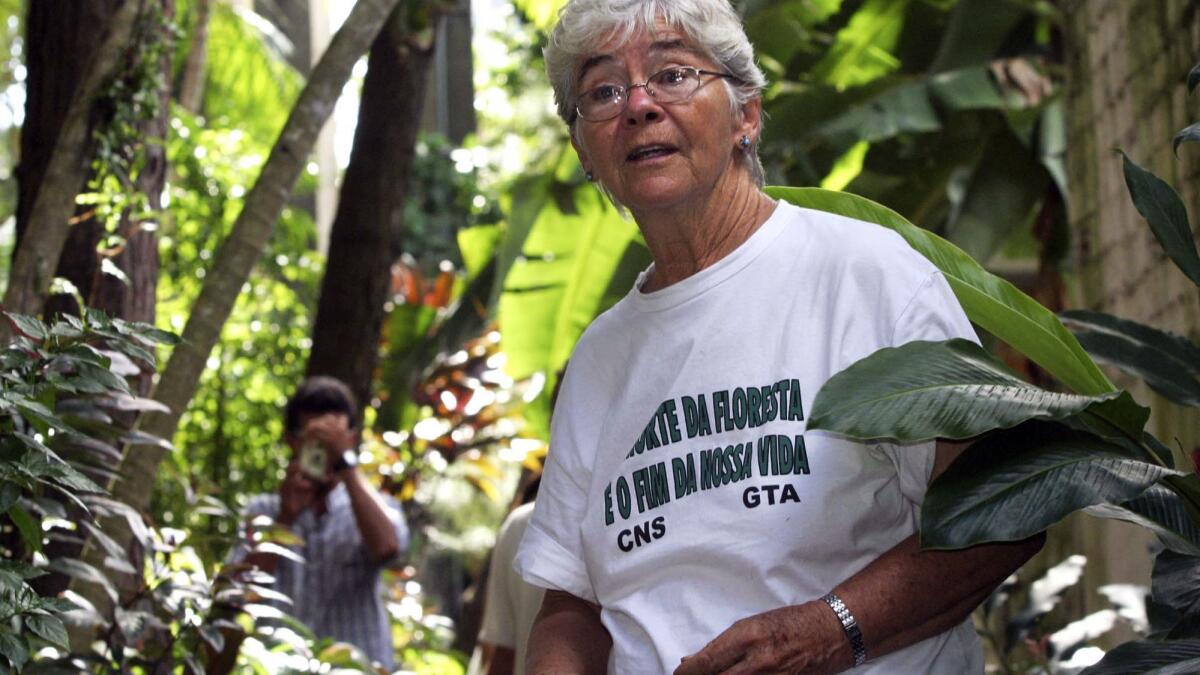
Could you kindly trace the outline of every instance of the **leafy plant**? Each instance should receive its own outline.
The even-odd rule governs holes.
[[[153,401],[134,396],[124,378],[154,369],[154,345],[173,342],[175,337],[150,326],[113,319],[89,310],[82,319],[67,315],[50,327],[32,317],[5,312],[18,336],[0,352],[0,498],[0,510],[19,536],[6,536],[0,568],[0,656],[0,671],[20,671],[42,645],[66,650],[68,639],[63,617],[81,611],[87,602],[78,596],[65,599],[40,595],[29,582],[52,572],[88,578],[115,596],[117,589],[107,574],[136,574],[123,550],[108,550],[105,563],[110,572],[103,572],[74,557],[61,557],[48,544],[56,535],[80,530],[98,533],[97,517],[124,517],[141,526],[141,516],[106,498],[106,491],[97,482],[107,482],[121,445],[135,446],[164,441],[131,430],[119,421],[122,415],[161,407]]]
[[[1127,584],[1111,584],[1096,589],[1112,606],[1070,622],[1060,608],[1066,592],[1076,586],[1082,577],[1088,559],[1081,555],[1071,555],[1028,583],[1015,574],[1002,583],[975,612],[976,628],[992,655],[997,670],[1005,675],[1045,675],[1051,673],[1075,673],[1094,662],[1101,651],[1090,643],[1123,623],[1139,635],[1146,635],[1150,628],[1147,612],[1148,588]]]
[[[791,191],[780,195],[817,208],[845,213],[895,228],[944,271],[968,316],[1059,377],[1075,394],[1053,392],[1024,383],[995,359],[969,341],[919,342],[878,351],[830,379],[815,398],[808,428],[832,430],[856,438],[885,438],[900,442],[983,436],[931,485],[922,508],[921,543],[931,548],[960,548],[984,542],[1015,540],[1031,536],[1075,510],[1136,523],[1156,532],[1162,544],[1150,589],[1154,602],[1165,609],[1149,638],[1119,647],[1083,673],[1191,672],[1200,661],[1200,610],[1188,586],[1200,572],[1200,475],[1174,466],[1171,451],[1143,429],[1149,413],[1124,392],[1113,392],[1105,379],[1078,377],[1097,370],[1056,320],[1013,289],[989,285],[980,270],[967,265],[945,242],[912,234],[911,226],[887,211],[845,196]],[[1071,312],[1063,317],[1098,358],[1146,379],[1152,387],[1182,405],[1195,405],[1197,346],[1181,337],[1101,313]],[[1124,157],[1125,180],[1135,204],[1174,263],[1200,286],[1200,260],[1183,203],[1170,186]],[[1015,310],[1011,326],[997,327],[986,309],[1003,294]]]

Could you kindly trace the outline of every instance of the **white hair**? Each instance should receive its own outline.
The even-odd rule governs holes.
[[[547,73],[552,85],[559,115],[575,134],[577,69],[579,59],[593,53],[604,45],[623,45],[641,31],[654,32],[660,21],[669,27],[682,32],[706,55],[738,81],[723,78],[735,116],[746,102],[760,96],[766,84],[766,78],[755,62],[753,49],[744,31],[741,19],[727,0],[571,0],[562,8],[544,53]],[[758,139],[753,139],[753,144],[743,155],[752,177],[760,187],[764,182],[764,171],[757,152]]]

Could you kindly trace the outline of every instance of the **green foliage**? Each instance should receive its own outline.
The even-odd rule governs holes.
[[[1173,188],[1161,179],[1137,165],[1122,153],[1125,180],[1134,204],[1138,211],[1148,222],[1152,231],[1169,257],[1195,284],[1200,285],[1200,259],[1183,202]]]
[[[987,356],[958,342],[920,343],[875,353],[835,377],[818,393],[809,427],[900,440],[961,435],[996,429],[976,442],[931,484],[922,508],[921,543],[936,548],[956,548],[989,541],[1025,538],[1077,510],[1139,524],[1158,534],[1162,547],[1151,584],[1157,619],[1151,639],[1122,645],[1082,673],[1089,675],[1122,672],[1184,673],[1194,671],[1200,658],[1195,639],[1200,636],[1200,615],[1190,588],[1200,571],[1200,475],[1173,468],[1169,449],[1141,429],[1148,416],[1126,395],[1064,407],[1065,416],[1051,411],[1062,402],[1057,395],[1035,391],[974,362]],[[1150,384],[1183,404],[1194,404],[1196,344],[1152,328],[1099,313],[1077,312],[1065,316],[1091,349],[1116,366],[1144,376]],[[1184,206],[1172,187],[1122,156],[1131,199],[1175,264],[1200,287],[1200,259]],[[910,423],[889,404],[891,398],[909,400],[918,423]],[[884,391],[866,393],[864,375],[873,374],[871,386],[883,377]],[[965,308],[971,312],[971,299],[955,287]],[[1036,409],[1012,416],[1014,405]],[[859,415],[868,407],[876,419],[867,421]],[[932,260],[940,252],[916,246]],[[1007,429],[1014,420],[1042,417]],[[1030,339],[1049,341],[1046,333]],[[952,387],[955,400],[943,395]]]
[[[238,129],[269,148],[281,129],[301,89],[302,79],[286,61],[285,52],[289,47],[279,30],[261,16],[242,6],[224,2],[212,2],[208,37],[207,64],[203,113],[215,128]]]
[[[0,27],[0,293],[5,289],[15,235],[15,222],[8,220],[15,213],[17,188],[15,172],[19,142],[19,127],[24,114],[21,108],[23,101],[23,91],[16,85],[23,84],[26,72],[23,62],[23,16],[20,0],[3,0],[0,4],[0,16],[6,19]]]
[[[522,378],[538,372],[547,374],[548,392],[586,326],[632,288],[635,277],[650,261],[634,222],[625,219],[584,179],[574,153],[566,148],[553,173],[534,174],[515,185],[510,197],[508,226],[498,247],[497,276],[504,284],[494,290],[496,313],[508,362],[506,369],[513,377]],[[549,435],[549,399],[545,396],[526,418],[539,435]]]
[[[106,256],[120,250],[125,242],[116,232],[122,220],[128,218],[141,228],[152,228],[155,216],[150,207],[150,197],[139,188],[138,175],[145,168],[148,148],[162,145],[163,138],[146,138],[145,125],[161,115],[163,102],[160,95],[167,89],[161,62],[171,50],[176,28],[163,14],[160,7],[152,6],[139,16],[130,39],[130,56],[123,61],[123,67],[98,95],[97,107],[105,117],[92,134],[95,148],[88,185],[76,198],[76,204],[89,208],[90,215],[105,226],[108,236],[100,244],[101,253]],[[113,265],[105,265],[106,273],[121,274]]]
[[[404,207],[403,251],[396,251],[413,256],[425,274],[435,271],[442,261],[449,261],[456,267],[462,267],[456,233],[461,230],[497,223],[501,217],[497,201],[484,195],[477,181],[477,173],[473,166],[462,167],[453,158],[467,151],[453,149],[446,139],[436,134],[422,134],[416,145],[408,195]]]
[[[170,454],[162,469],[155,495],[154,510],[166,524],[195,529],[194,542],[205,561],[221,559],[221,548],[207,549],[209,537],[230,534],[219,522],[208,524],[208,516],[195,508],[206,494],[229,502],[234,496],[257,493],[279,481],[285,461],[280,409],[304,371],[321,269],[320,257],[311,251],[315,231],[311,219],[302,209],[286,208],[263,256],[240,295],[174,440],[186,452]],[[160,233],[159,324],[180,331],[202,284],[214,252],[232,226],[246,192],[269,150],[265,140],[236,129],[204,125],[177,107],[171,121],[167,150],[176,174],[169,187],[170,202]]]
[[[1165,476],[1178,473],[1133,455],[1121,444],[1064,426],[1032,422],[1017,428],[991,434],[971,446],[951,467],[932,484],[922,507],[922,545],[932,548],[959,548],[989,541],[1011,541],[1023,539],[1043,530],[1074,511],[1098,504],[1122,504],[1139,496]],[[1194,551],[1200,542],[1192,542]]]
[[[113,588],[105,575],[79,559],[55,557],[44,545],[44,533],[73,524],[65,520],[69,513],[82,528],[94,529],[93,519],[115,511],[104,499],[105,490],[94,481],[107,479],[106,465],[111,465],[123,444],[136,452],[139,444],[162,442],[144,435],[133,435],[116,419],[125,411],[162,408],[153,402],[134,395],[123,376],[153,372],[155,344],[174,343],[175,337],[150,326],[113,319],[91,310],[81,318],[67,316],[50,327],[31,317],[5,313],[18,335],[0,354],[0,463],[0,512],[16,529],[20,538],[7,537],[0,572],[0,672],[21,671],[33,653],[44,647],[68,649],[63,614],[80,612],[84,607],[76,600],[40,596],[27,581],[52,572],[89,576],[106,588]],[[111,569],[132,571],[122,550],[110,551],[107,561]]]
[[[1148,385],[1169,399],[1182,405],[1200,406],[1200,348],[1183,337],[1103,313],[1084,310],[1074,310],[1060,313],[1065,325],[1074,332],[1084,348],[1100,362],[1111,364],[1145,380]]]
[[[947,342],[914,342],[894,348],[884,348],[829,379],[813,403],[808,425],[813,428],[835,428],[849,437],[864,439],[886,437],[902,442],[918,442],[936,438],[967,439],[993,429],[1006,429],[1034,419],[1064,419],[1081,414],[1112,420],[1114,426],[1128,419],[1124,433],[1136,437],[1150,412],[1116,391],[1090,396],[1047,391],[1025,383],[979,346],[961,338]]]
[[[1062,191],[1063,110],[1036,55],[1045,51],[1043,29],[1055,18],[1025,3],[962,0],[955,2],[823,2],[745,3],[747,30],[772,83],[763,100],[769,119],[760,149],[771,181],[785,184],[834,186],[885,203],[919,226],[943,234],[986,264],[1041,207],[1051,183]],[[1056,232],[1066,233],[1066,221],[1059,216],[1054,223]]]

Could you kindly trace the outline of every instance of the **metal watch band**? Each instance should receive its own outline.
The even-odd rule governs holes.
[[[854,617],[842,600],[831,592],[820,598],[834,611],[842,626],[845,634],[850,643],[855,661],[855,666],[861,665],[867,660],[867,656],[861,631]]]
[[[358,466],[358,451],[352,448],[344,449],[332,467],[336,473],[349,468]]]

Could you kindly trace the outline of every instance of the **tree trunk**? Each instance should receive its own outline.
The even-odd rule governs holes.
[[[363,406],[368,404],[379,351],[379,338],[390,288],[392,255],[402,235],[404,207],[433,48],[428,40],[420,41],[408,28],[403,6],[396,9],[371,48],[351,157],[343,181],[313,331],[313,345],[307,369],[308,375],[330,375],[345,381]]]
[[[147,219],[145,213],[122,212],[116,231],[122,242],[115,250],[98,251],[107,233],[104,224],[91,217],[90,210],[78,209],[60,259],[56,275],[69,280],[77,287],[87,306],[127,320],[154,323],[159,264],[157,242],[152,219]],[[136,122],[136,135],[130,146],[121,149],[139,169],[126,189],[145,198],[145,211],[154,215],[162,211],[162,194],[166,179],[166,155],[163,143],[167,133],[170,93],[166,85],[170,75],[170,32],[167,25],[173,14],[173,0],[149,0],[159,6],[163,21],[140,27],[133,36],[139,50],[130,60],[158,49],[159,55],[156,65],[162,86],[152,94],[157,100],[155,116]],[[46,315],[78,311],[75,299],[68,295],[51,295],[46,304]],[[151,384],[149,376],[134,383],[141,395],[148,394]],[[125,280],[106,272],[102,263],[106,260],[121,271]],[[99,119],[95,124],[101,128],[111,123],[109,119]],[[135,89],[145,84],[133,81],[133,75],[128,87]]]
[[[25,28],[25,65],[27,70],[25,116],[20,135],[20,160],[15,172],[17,180],[16,239],[18,245],[28,226],[34,200],[47,168],[51,154],[83,72],[90,62],[102,36],[94,27],[107,25],[118,4],[118,0],[52,0],[29,4]],[[90,119],[86,129],[89,138],[93,126]]]
[[[292,110],[228,237],[220,246],[182,334],[182,342],[174,348],[154,392],[154,398],[169,407],[171,413],[146,415],[140,422],[141,430],[163,439],[172,439],[180,417],[193,395],[209,355],[241,289],[262,252],[323,124],[328,119],[357,59],[366,52],[398,0],[359,0],[315,67]],[[110,487],[113,498],[144,512],[150,503],[157,469],[166,451],[162,446],[125,447],[118,478]],[[75,579],[71,587],[89,599],[104,616],[113,607],[108,595],[96,586]],[[129,548],[134,536],[122,518],[106,519],[102,527],[121,547]],[[103,550],[89,541],[83,559],[99,567],[104,557]],[[73,644],[83,636],[72,634]]]
[[[186,58],[180,73],[177,91],[177,100],[184,109],[195,114],[200,113],[204,87],[208,46],[208,35],[212,0],[195,0],[194,6],[196,17]]]
[[[75,208],[75,199],[87,176],[91,157],[90,131],[93,106],[97,95],[119,65],[140,8],[140,2],[129,0],[119,6],[108,21],[104,38],[92,54],[62,120],[57,139],[40,173],[43,177],[36,187],[34,196],[25,200],[29,206],[22,220],[25,224],[14,257],[4,301],[7,310],[27,314],[36,314],[40,312],[67,238],[69,222]],[[8,324],[0,328],[0,340],[6,340],[11,334]],[[32,163],[21,170],[32,174],[37,169]]]

